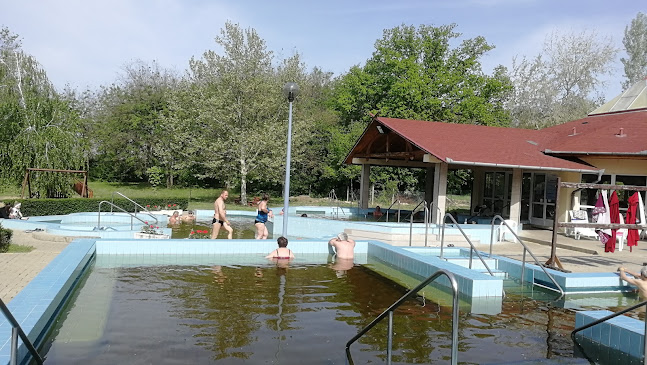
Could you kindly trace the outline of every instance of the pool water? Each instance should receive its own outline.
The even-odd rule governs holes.
[[[94,266],[85,276],[45,342],[46,364],[295,364],[345,364],[344,343],[406,292],[405,288],[363,266],[356,266],[345,272],[334,270],[327,265],[293,265],[284,269],[270,264],[258,266],[167,266],[102,268]],[[574,324],[574,314],[568,310],[552,306],[547,302],[511,294],[504,299],[503,312],[497,315],[480,315],[461,312],[459,322],[459,364],[510,364],[514,363],[589,364],[575,349],[569,336]],[[437,305],[429,300],[408,300],[394,315],[393,363],[448,363],[451,346],[451,307]],[[386,358],[386,321],[370,331],[351,347],[354,364],[384,363]]]
[[[231,225],[233,229],[233,239],[255,239],[256,231],[254,224],[254,217],[246,216],[234,216],[229,217]],[[208,230],[210,236],[212,229],[211,221],[195,221],[197,222],[187,223],[183,222],[179,225],[174,225],[176,226],[169,225],[172,229],[172,234],[171,238],[174,239],[188,238],[191,231],[194,230]],[[219,232],[218,239],[227,239],[227,232],[225,229],[221,228]]]

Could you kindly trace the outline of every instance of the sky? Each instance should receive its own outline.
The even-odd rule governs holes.
[[[295,1],[241,0],[233,1],[211,0],[0,0],[0,27],[5,26],[21,37],[23,49],[39,61],[56,87],[61,91],[66,85],[76,89],[95,88],[115,82],[121,76],[125,65],[140,60],[184,73],[192,56],[199,59],[206,50],[220,50],[214,40],[228,20],[245,28],[254,28],[277,58],[289,57],[295,52],[300,53],[308,68],[317,67],[339,76],[355,65],[363,65],[372,54],[375,41],[382,38],[383,30],[402,25],[442,25],[455,23],[462,40],[480,36],[496,47],[482,58],[483,69],[488,74],[499,64],[510,67],[515,56],[533,57],[540,52],[547,35],[553,32],[595,31],[600,37],[609,37],[620,51],[602,92],[608,100],[620,93],[624,75],[620,57],[625,57],[622,41],[625,28],[639,12],[647,13],[647,2],[635,0],[600,1],[596,0],[425,0],[418,1],[396,0],[361,0]]]

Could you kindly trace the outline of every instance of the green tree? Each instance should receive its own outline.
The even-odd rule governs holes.
[[[524,57],[514,59],[510,77],[514,86],[514,91],[507,105],[513,119],[513,124],[520,127],[537,129],[584,117],[604,100],[598,93],[598,88],[603,85],[602,76],[609,73],[610,65],[617,52],[609,38],[600,37],[594,32],[584,31],[580,33],[561,34],[554,32],[546,38],[542,53],[531,59]]]
[[[623,88],[626,89],[647,76],[647,15],[641,12],[639,12],[629,26],[625,27],[623,42],[628,58],[621,58],[621,62],[623,63],[626,80],[623,84]]]
[[[507,125],[509,121],[508,113],[502,108],[511,87],[503,70],[499,67],[491,77],[483,73],[479,59],[494,47],[486,42],[483,36],[465,40],[458,46],[452,49],[451,42],[460,37],[460,33],[455,32],[456,24],[436,27],[424,25],[417,27],[404,25],[384,31],[383,38],[376,41],[374,54],[363,67],[357,66],[344,75],[336,86],[333,106],[340,114],[345,123],[354,120],[369,120],[368,112],[378,112],[383,116],[402,118],[488,125]]]
[[[239,25],[228,22],[215,41],[223,50],[222,55],[212,51],[205,52],[201,59],[192,59],[190,63],[191,80],[198,85],[198,92],[203,95],[198,104],[200,114],[199,118],[208,131],[201,138],[200,144],[206,148],[203,160],[205,172],[213,177],[223,179],[227,185],[233,185],[236,181],[240,183],[241,203],[247,203],[247,183],[251,176],[257,175],[271,176],[279,171],[282,164],[280,157],[281,143],[285,128],[284,120],[285,111],[280,106],[284,105],[281,95],[281,86],[277,73],[272,64],[273,58],[272,52],[267,50],[266,45],[254,29],[241,29]]]
[[[133,181],[144,180],[147,170],[154,166],[160,166],[169,172],[169,163],[165,149],[168,145],[168,135],[163,133],[159,121],[166,114],[171,91],[177,83],[177,78],[173,72],[161,68],[157,63],[147,64],[142,61],[137,61],[125,66],[119,81],[111,85],[102,87],[97,96],[98,109],[93,119],[92,133],[96,141],[96,153],[94,157],[94,176],[110,180]],[[172,185],[172,174],[167,178],[168,185]]]
[[[80,120],[78,112],[72,108],[72,102],[65,96],[57,93],[40,64],[31,56],[22,51],[18,36],[12,34],[8,28],[4,27],[0,30],[0,118],[3,127],[0,137],[4,147],[0,153],[1,175],[13,184],[18,184],[22,179],[27,168],[76,169],[82,168],[85,154],[84,145],[80,140]],[[51,192],[67,193],[71,191],[71,176],[62,174],[40,173],[32,182],[32,188],[44,194]]]

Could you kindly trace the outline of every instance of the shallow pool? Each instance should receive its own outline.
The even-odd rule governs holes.
[[[345,364],[344,343],[406,292],[405,288],[363,266],[357,266],[345,271],[334,270],[328,265],[293,265],[287,269],[266,264],[255,266],[234,265],[127,267],[109,268],[94,266],[83,279],[46,342],[47,364],[81,363],[86,364],[202,364],[211,363],[234,364]],[[478,364],[544,363],[553,364],[589,364],[574,348],[569,336],[574,324],[572,312],[545,302],[513,294],[504,299],[503,312],[497,315],[461,313],[459,323],[459,363]],[[396,313],[394,322],[393,363],[449,363],[450,348],[451,308],[420,299],[407,301]],[[355,364],[384,363],[386,351],[386,323],[377,326],[351,348]]]

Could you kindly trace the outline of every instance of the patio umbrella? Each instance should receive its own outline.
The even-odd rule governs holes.
[[[636,192],[628,199],[628,208],[626,218],[626,224],[635,224],[637,218],[636,214],[639,203],[639,199],[640,193]],[[629,229],[627,236],[627,245],[630,247],[630,251],[632,251],[632,246],[636,246],[639,239],[640,239],[638,229]]]
[[[610,223],[620,223],[619,214],[619,202],[616,191],[613,191],[609,200]],[[614,252],[615,250],[617,229],[612,229],[612,233],[610,238],[605,245],[605,252]]]

